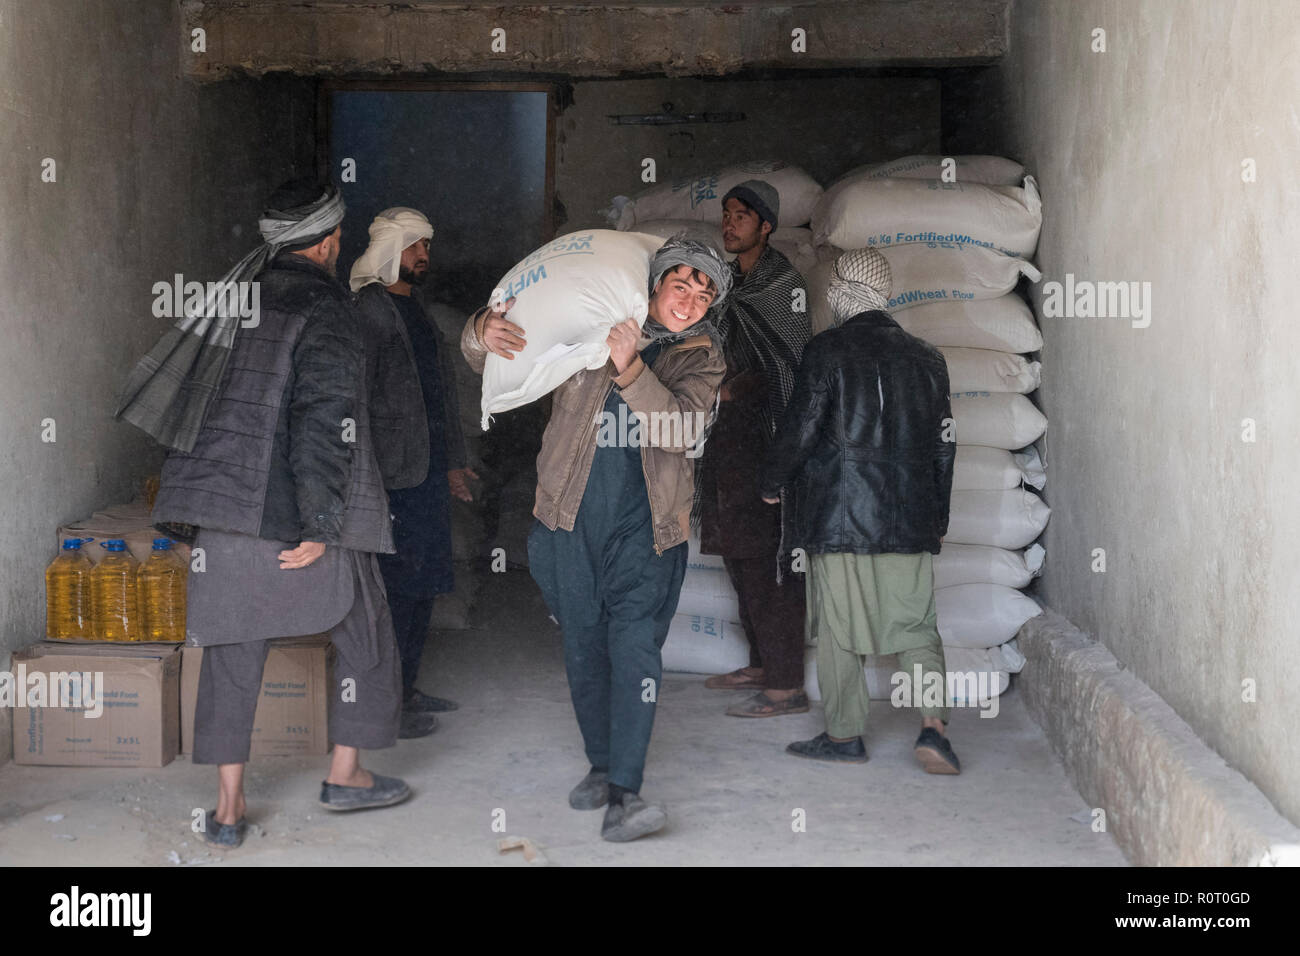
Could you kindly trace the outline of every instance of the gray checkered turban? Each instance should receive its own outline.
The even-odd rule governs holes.
[[[709,308],[716,310],[730,292],[732,285],[732,272],[727,262],[711,243],[688,237],[682,232],[663,243],[652,259],[650,266],[650,290],[652,294],[664,272],[682,265],[687,265],[702,272],[713,280],[717,292]]]
[[[886,310],[892,285],[890,265],[884,257],[875,247],[846,251],[836,261],[829,284],[827,297],[837,326],[858,313],[872,310]]]

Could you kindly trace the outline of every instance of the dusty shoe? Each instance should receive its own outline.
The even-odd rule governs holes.
[[[627,842],[660,830],[667,822],[666,812],[661,807],[647,803],[634,793],[623,793],[619,802],[609,804],[603,823],[601,835],[603,839],[613,842]]]
[[[437,729],[438,723],[436,716],[432,713],[405,710],[401,711],[401,718],[398,735],[399,739],[413,739],[427,736],[431,734]]]
[[[777,700],[768,696],[767,692],[761,692],[742,702],[733,705],[725,711],[727,715],[746,718],[758,718],[805,713],[810,710],[809,699],[804,691],[799,692],[783,700]]]
[[[593,769],[572,789],[569,795],[569,803],[572,808],[578,810],[589,810],[598,809],[608,804],[608,775],[606,771],[598,771]]]
[[[960,774],[960,763],[947,738],[932,728],[923,728],[914,746],[915,755],[927,773],[938,774]]]
[[[247,823],[245,818],[241,818],[234,824],[226,824],[218,823],[215,818],[216,809],[207,812],[203,834],[206,844],[222,849],[235,849],[242,845],[247,831]]]
[[[450,700],[425,694],[413,688],[405,693],[402,706],[403,711],[408,711],[420,713],[435,713],[453,711],[457,710],[459,706],[457,702]]]
[[[801,757],[831,762],[842,762],[863,763],[868,759],[865,747],[860,737],[847,742],[837,742],[830,739],[828,734],[824,732],[811,740],[794,742],[787,746],[786,752]]]
[[[320,798],[320,804],[331,811],[346,811],[389,806],[402,802],[411,795],[411,790],[403,780],[372,773],[373,783],[371,787],[350,787],[323,782]]]

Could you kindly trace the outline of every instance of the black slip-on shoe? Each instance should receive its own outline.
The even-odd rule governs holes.
[[[796,756],[830,762],[864,763],[868,759],[865,747],[860,737],[847,742],[837,742],[830,739],[828,734],[824,732],[811,740],[794,742],[787,746],[786,752]]]
[[[438,713],[458,710],[459,704],[451,700],[424,694],[414,688],[404,694],[402,710],[420,713]]]
[[[344,786],[323,782],[319,803],[327,809],[334,811],[347,811],[390,806],[402,802],[411,795],[411,790],[403,780],[372,773],[374,783],[370,788]]]
[[[914,753],[927,773],[956,775],[961,772],[960,763],[947,738],[928,726],[922,730],[914,746]]]
[[[603,839],[612,842],[627,842],[655,832],[663,828],[667,821],[666,812],[662,807],[647,803],[636,794],[624,793],[618,803],[610,803],[603,821],[601,834]]]
[[[235,849],[242,845],[247,831],[247,820],[241,817],[235,824],[222,824],[215,820],[216,809],[207,812],[203,834],[205,842],[210,845],[222,849]]]
[[[413,739],[427,736],[433,733],[438,727],[437,717],[432,713],[402,710],[398,739]]]
[[[577,810],[590,810],[602,808],[608,803],[608,773],[604,771],[597,771],[593,769],[571,790],[568,798],[570,807]]]

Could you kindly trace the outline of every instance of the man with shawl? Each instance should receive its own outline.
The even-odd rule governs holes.
[[[422,737],[435,731],[438,712],[456,710],[456,702],[423,694],[416,686],[436,595],[453,590],[450,495],[472,501],[466,480],[478,476],[466,466],[466,450],[460,424],[453,355],[413,291],[429,273],[429,243],[434,231],[425,214],[404,206],[380,211],[369,227],[370,244],[351,269],[350,280],[365,338],[372,441],[388,495],[396,554],[379,556],[401,662],[403,686],[402,738]]]
[[[946,668],[936,621],[932,561],[947,530],[955,448],[950,438],[951,415],[946,361],[938,350],[902,330],[885,310],[891,289],[889,263],[876,249],[846,251],[837,261],[827,294],[837,325],[814,339],[805,351],[794,390],[762,471],[763,500],[774,503],[780,490],[794,485],[800,504],[794,540],[809,553],[808,633],[818,648],[818,677],[825,707],[826,731],[810,740],[791,743],[788,753],[824,761],[863,762],[868,758],[860,735],[865,733],[869,700],[863,672],[864,656],[898,654],[895,693],[911,683],[911,706],[921,706],[922,728],[913,750],[927,773],[958,774],[961,766],[943,730],[948,718]]]
[[[750,644],[749,666],[706,680],[706,687],[718,689],[756,689],[759,693],[726,709],[728,715],[754,718],[806,712],[810,707],[804,688],[804,579],[790,568],[791,542],[783,538],[783,520],[791,518],[789,501],[774,510],[758,500],[758,469],[793,388],[795,370],[812,333],[806,311],[794,311],[805,282],[786,257],[769,243],[779,220],[779,196],[773,187],[757,179],[734,186],[723,198],[723,236],[727,252],[738,254],[731,264],[734,292],[717,319],[728,367],[718,417],[701,462],[697,512],[703,553],[721,555],[739,600],[740,620]]]
[[[702,439],[697,428],[632,429],[625,442],[600,440],[601,422],[632,420],[634,415],[704,423],[713,407],[725,367],[721,347],[705,313],[726,298],[731,278],[722,256],[707,243],[671,238],[651,261],[648,313],[643,329],[631,318],[614,327],[607,338],[611,356],[603,369],[581,371],[554,391],[553,411],[537,462],[536,523],[529,538],[529,568],[563,633],[566,668],[572,699],[591,769],[568,796],[574,809],[597,809],[608,804],[601,837],[623,843],[664,827],[667,813],[639,797],[662,673],[661,653],[686,570],[689,515],[693,498],[693,452]],[[524,345],[524,330],[505,318],[510,299],[501,308],[480,310],[466,323],[461,348],[471,366],[481,372],[487,351],[509,358]]]
[[[244,326],[209,313],[185,315],[134,369],[117,411],[169,447],[152,516],[156,524],[192,544],[204,561],[188,575],[187,643],[205,647],[198,691],[193,762],[219,765],[218,805],[204,817],[206,841],[223,849],[240,846],[246,831],[243,778],[270,639],[328,632],[336,652],[333,687],[329,692],[329,736],[335,747],[319,801],[329,810],[348,810],[396,804],[411,794],[404,781],[368,772],[360,766],[359,750],[389,747],[397,740],[401,703],[400,664],[375,554],[392,552],[387,502],[369,439],[362,340],[347,291],[334,277],[345,205],[335,187],[299,180],[274,192],[258,225],[264,242],[222,280],[260,283],[260,316]]]

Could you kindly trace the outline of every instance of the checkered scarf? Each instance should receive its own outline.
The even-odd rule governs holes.
[[[862,248],[845,252],[836,260],[829,283],[827,297],[837,326],[855,315],[872,310],[887,311],[892,284],[891,268],[887,259],[876,248]]]
[[[133,369],[120,394],[114,417],[138,426],[164,446],[188,453],[192,450],[225,371],[242,320],[221,306],[221,290],[254,280],[282,248],[331,233],[344,217],[345,203],[332,183],[320,198],[307,206],[285,211],[267,209],[257,225],[264,243],[247,254],[217,282],[208,284],[202,312],[182,314]]]
[[[769,438],[774,435],[794,388],[796,372],[804,349],[812,336],[807,312],[793,312],[794,290],[807,290],[803,278],[783,254],[769,245],[748,273],[742,276],[736,261],[731,262],[734,282],[729,300],[714,321],[722,338],[729,374],[746,370],[759,370],[766,383],[766,400],[758,411]],[[793,511],[783,490],[781,503],[783,534],[778,556],[777,581],[782,581],[786,535],[783,530]],[[698,528],[702,511],[702,484],[697,475],[691,525]],[[706,455],[697,460],[697,469],[716,467]]]
[[[723,340],[729,374],[741,370],[759,370],[767,385],[767,400],[760,412],[769,437],[773,435],[793,391],[796,373],[804,349],[812,336],[807,311],[795,313],[792,308],[794,290],[805,290],[805,281],[785,256],[769,245],[747,275],[741,276],[738,265],[732,261],[734,281],[731,297],[714,322]]]

